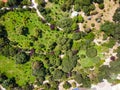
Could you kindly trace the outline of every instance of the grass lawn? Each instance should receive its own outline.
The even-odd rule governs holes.
[[[33,83],[35,79],[34,75],[33,77],[32,75],[31,66],[31,62],[27,62],[26,64],[20,65],[16,64],[14,60],[11,60],[3,56],[0,56],[0,70],[1,72],[6,74],[8,76],[6,77],[12,78],[10,77],[15,77],[17,83],[21,86],[26,84],[26,82],[28,82]]]

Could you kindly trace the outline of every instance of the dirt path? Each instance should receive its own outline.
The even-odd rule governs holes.
[[[32,0],[33,7],[35,8],[38,15],[38,16],[44,20],[46,20],[44,18],[39,11],[37,7],[39,5],[34,1],[36,0]]]

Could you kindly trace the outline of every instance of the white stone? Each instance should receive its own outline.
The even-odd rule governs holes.
[[[75,11],[74,10],[71,14],[71,18],[72,18],[78,15],[79,13]]]

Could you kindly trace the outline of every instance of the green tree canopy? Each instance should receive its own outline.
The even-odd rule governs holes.
[[[65,81],[63,85],[63,86],[65,89],[69,89],[71,86],[71,84],[67,81]]]
[[[110,35],[114,35],[115,24],[112,22],[106,21],[105,23],[100,26],[100,29],[106,33],[106,34],[110,36]]]
[[[15,59],[17,64],[22,64],[26,63],[29,59],[28,55],[24,52],[19,52],[16,56],[16,58]]]
[[[78,55],[73,55],[72,52],[69,51],[68,54],[70,55],[65,55],[62,61],[62,70],[65,72],[69,72],[76,66],[78,57],[76,56]]]
[[[32,69],[33,75],[38,76],[36,77],[40,77],[45,76],[46,72],[45,70],[46,70],[44,67],[43,63],[40,61],[35,61],[34,63],[33,61]]]
[[[56,69],[53,73],[53,77],[56,81],[56,79],[61,79],[63,75],[63,71],[59,69]]]
[[[86,55],[89,57],[93,57],[97,56],[97,50],[96,49],[91,47],[92,48],[88,48],[86,52]]]
[[[118,22],[120,22],[120,7],[118,7],[115,12],[113,16],[113,21]]]

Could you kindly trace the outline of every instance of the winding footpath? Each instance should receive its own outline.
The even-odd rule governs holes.
[[[31,1],[33,6],[31,7],[35,8],[36,11],[38,15],[41,19],[45,20],[46,19],[42,16],[37,7],[39,5],[34,1],[36,0],[33,0]]]

